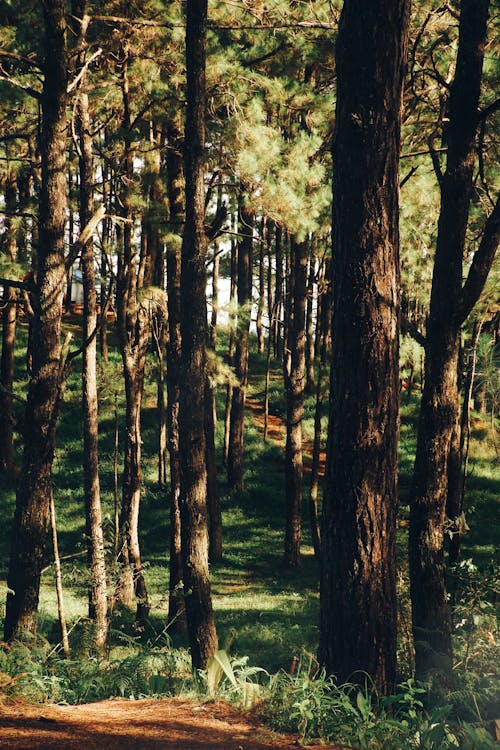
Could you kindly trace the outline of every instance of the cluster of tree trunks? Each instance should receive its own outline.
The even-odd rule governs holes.
[[[206,346],[217,344],[218,249],[213,250],[212,327],[207,327],[207,249],[225,220],[223,180],[217,188],[217,214],[210,228],[205,217],[212,187],[206,191],[207,55],[207,0],[187,0],[185,16],[186,91],[174,84],[175,99],[185,98],[185,114],[178,108],[148,119],[147,150],[139,152],[137,134],[144,125],[144,110],[137,113],[131,86],[136,52],[128,19],[111,63],[120,94],[115,102],[120,132],[103,140],[110,153],[101,165],[102,205],[96,213],[93,126],[89,102],[87,30],[90,20],[85,0],[72,0],[70,23],[62,0],[44,2],[43,74],[39,144],[42,170],[31,175],[38,197],[38,222],[32,226],[35,273],[26,281],[3,281],[2,354],[0,365],[0,471],[14,471],[13,379],[17,297],[22,290],[30,315],[30,378],[23,427],[24,450],[17,493],[8,582],[5,639],[35,630],[45,542],[52,509],[54,542],[57,546],[52,480],[57,420],[70,358],[82,353],[83,485],[89,572],[89,617],[95,627],[95,648],[104,654],[108,637],[109,599],[136,608],[136,623],[143,626],[150,612],[139,542],[139,515],[142,482],[141,409],[148,352],[153,335],[158,355],[159,485],[166,486],[168,449],[170,518],[169,628],[187,628],[194,668],[204,668],[218,646],[207,562],[222,559],[222,525],[216,470],[213,379]],[[290,231],[275,220],[255,212],[251,185],[239,177],[234,185],[237,213],[231,250],[231,297],[237,304],[232,314],[228,358],[235,374],[227,383],[224,454],[230,493],[244,490],[244,414],[248,382],[254,251],[258,244],[257,352],[266,353],[264,311],[267,294],[267,363],[265,409],[268,415],[270,358],[282,359],[286,399],[284,564],[300,565],[303,478],[302,429],[305,392],[316,392],[315,436],[309,504],[313,544],[321,565],[319,663],[341,680],[371,678],[379,693],[392,691],[396,675],[396,565],[397,451],[399,420],[399,345],[402,310],[421,323],[425,316],[400,294],[399,249],[399,168],[403,86],[409,30],[409,0],[344,0],[336,44],[337,92],[333,153],[334,205],[331,260],[320,257],[315,234]],[[462,277],[481,115],[478,111],[490,0],[462,0],[456,68],[447,103],[445,172],[431,147],[441,198],[430,306],[425,333],[416,337],[425,346],[425,371],[410,508],[409,562],[417,677],[426,679],[433,670],[449,670],[452,648],[444,549],[446,516],[457,530],[462,513],[462,470],[468,410],[460,420],[459,359],[462,328],[484,287],[500,239],[499,201],[488,216],[464,285]],[[113,264],[109,256],[113,239],[117,245],[116,320],[126,399],[122,485],[114,535],[119,581],[109,597],[101,513],[98,450],[97,343],[100,336],[102,360],[107,362],[106,293],[112,296]],[[61,343],[63,296],[67,278],[78,255],[83,275],[84,309],[81,350],[70,355]],[[12,263],[24,243],[11,218],[23,208],[30,178],[10,170],[6,179],[2,250]],[[320,534],[318,518],[322,385],[331,352],[327,465]],[[78,154],[78,209],[70,212],[70,252],[66,252],[68,157],[68,104],[74,103],[73,135]],[[111,281],[101,284],[100,311],[97,297],[94,229],[101,225],[101,270]],[[459,531],[452,541],[451,558],[458,559]],[[137,159],[145,161],[139,186]],[[468,408],[473,375],[465,397]]]

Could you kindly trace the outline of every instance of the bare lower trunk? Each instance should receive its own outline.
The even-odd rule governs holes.
[[[314,304],[314,297],[316,266],[316,257],[313,249],[311,248],[309,263],[309,268],[307,288],[306,327],[306,344],[305,349],[306,371],[306,389],[308,393],[314,393],[315,375],[314,371],[315,351],[315,345]]]
[[[178,233],[173,242],[167,246],[166,263],[167,273],[168,337],[167,351],[168,431],[168,445],[170,468],[170,512],[169,601],[168,620],[172,631],[186,629],[185,607],[182,589],[181,522],[180,511],[181,475],[179,438],[179,423],[181,363],[181,300],[180,295],[181,273],[181,256],[180,247],[181,239]],[[179,122],[169,122],[168,129],[169,148],[167,154],[167,172],[170,219],[173,231],[179,233],[179,225],[184,221],[184,181],[182,159],[180,149],[181,135]]]
[[[0,472],[12,472],[15,466],[14,451],[14,432],[15,420],[13,407],[12,394],[14,379],[14,358],[18,291],[5,285],[2,304],[2,347],[0,363],[0,418],[2,422],[2,428],[0,432]],[[17,188],[14,174],[9,171],[6,181],[5,196],[5,206],[7,214],[4,220],[3,250],[9,261],[14,262],[17,256],[16,231],[8,214],[14,216],[17,209]]]
[[[187,18],[186,27],[187,106],[184,145],[184,167],[186,190],[186,217],[182,247],[181,292],[181,313],[182,363],[179,427],[181,467],[181,534],[184,593],[192,664],[195,669],[203,669],[218,646],[211,596],[208,565],[208,541],[206,511],[207,482],[205,428],[206,332],[206,238],[204,226],[204,173],[203,158],[205,131],[205,77],[207,0],[188,0],[186,8]]]
[[[62,577],[61,565],[59,552],[55,505],[52,493],[50,499],[50,514],[52,533],[56,590],[58,615],[61,632],[61,641],[64,655],[69,658],[70,652],[67,625],[65,614]]]
[[[237,296],[237,244],[232,241],[231,248],[231,267],[230,290],[230,304],[229,323],[230,327],[229,338],[229,343],[227,359],[230,365],[234,365],[235,343],[236,333],[235,328],[236,320],[236,316],[233,310],[233,306],[236,302]],[[224,466],[228,468],[228,462],[230,439],[231,415],[231,408],[233,392],[233,384],[228,381],[226,392],[226,397],[224,419],[224,437],[223,460]]]
[[[319,662],[342,683],[346,679],[364,682],[368,673],[380,695],[393,691],[396,674],[397,602],[396,595],[396,558],[397,456],[399,396],[399,174],[400,128],[403,75],[409,23],[409,3],[405,0],[346,0],[341,14],[336,50],[337,72],[336,131],[334,149],[334,274],[333,349],[331,378],[327,473],[323,504]]]
[[[42,179],[39,207],[39,239],[36,292],[33,301],[35,306],[31,347],[32,365],[25,416],[23,463],[17,492],[8,577],[8,590],[4,628],[6,641],[26,630],[35,633],[41,574],[49,516],[49,500],[52,490],[52,468],[55,445],[55,436],[63,379],[60,339],[63,293],[65,285],[64,234],[66,218],[66,133],[67,66],[65,44],[65,6],[62,0],[49,0],[43,5],[45,34],[44,39],[45,57],[40,148],[42,168]]]
[[[231,406],[228,461],[228,484],[230,492],[237,492],[243,489],[244,415],[246,392],[248,381],[248,348],[251,305],[251,283],[252,265],[253,227],[254,215],[242,202],[239,213],[240,232],[243,236],[238,248],[238,320],[234,364],[235,374],[239,384],[233,386]]]
[[[448,554],[448,565],[457,564],[461,556],[461,539],[467,529],[467,525],[464,513],[464,501],[470,431],[470,418],[471,402],[476,369],[477,353],[477,348],[482,327],[482,320],[477,320],[474,324],[469,353],[469,359],[465,384],[462,408],[460,419],[459,432],[456,448],[456,457],[454,462],[449,464],[448,480],[447,515],[449,520],[451,531]],[[450,476],[453,470],[454,476]]]
[[[436,671],[448,679],[451,673],[452,648],[450,614],[445,580],[444,541],[450,448],[459,408],[457,376],[461,326],[478,297],[483,286],[498,243],[499,223],[498,203],[486,226],[483,238],[474,258],[466,284],[462,287],[462,268],[473,178],[477,116],[488,14],[488,0],[464,0],[461,5],[459,39],[455,77],[450,90],[446,172],[440,178],[441,202],[429,314],[426,336],[425,377],[421,403],[413,481],[410,493],[410,524],[409,543],[410,583],[417,678],[425,679]]]
[[[126,439],[122,485],[122,500],[120,518],[121,539],[124,548],[122,559],[124,576],[120,586],[120,600],[129,606],[133,598],[130,588],[132,584],[137,604],[136,621],[139,625],[143,625],[149,614],[149,606],[140,553],[138,529],[142,479],[141,460],[141,440],[140,417],[142,390],[142,383],[138,382],[130,369],[126,369],[125,375],[126,409],[125,429]]]
[[[320,527],[318,513],[319,476],[321,448],[321,416],[323,405],[323,390],[322,386],[323,368],[319,363],[316,387],[316,401],[314,423],[314,434],[309,501],[309,513],[312,543],[315,555],[319,558],[320,554]]]
[[[2,428],[0,432],[0,472],[12,472],[15,466],[14,451],[14,432],[15,420],[12,397],[14,378],[14,367],[15,337],[17,317],[17,295],[15,290],[5,286],[4,291],[2,321],[2,347],[0,365],[0,418],[2,422]]]
[[[291,566],[298,566],[300,562],[302,487],[303,466],[302,447],[302,423],[304,408],[305,371],[306,315],[307,266],[308,246],[306,242],[292,242],[293,284],[290,303],[292,310],[291,321],[287,337],[287,345],[290,351],[290,371],[286,379],[287,413],[286,427],[287,431],[285,458],[286,520],[285,535],[285,562]]]
[[[215,401],[212,387],[207,377],[205,388],[205,427],[206,449],[207,487],[207,503],[209,522],[209,559],[212,563],[222,560],[223,538],[222,519],[220,501],[218,488],[215,443],[215,422],[214,417]]]

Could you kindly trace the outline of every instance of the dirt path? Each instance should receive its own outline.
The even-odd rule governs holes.
[[[269,414],[268,417],[268,439],[272,440],[284,447],[286,437],[285,424],[282,418],[278,416]],[[247,396],[245,404],[257,425],[264,431],[265,419],[264,406],[258,399],[252,396]],[[302,443],[304,468],[305,472],[310,472],[312,467],[313,440],[304,438]],[[325,471],[326,451],[322,450],[320,453],[319,470],[319,476],[324,476]]]
[[[207,703],[196,703],[181,699],[128,701],[120,699],[76,706],[35,706],[22,703],[0,704],[0,749],[5,750],[290,750],[298,748],[298,737],[277,735],[265,729],[251,716],[241,714],[225,702]],[[333,746],[317,745],[315,750],[342,750]]]

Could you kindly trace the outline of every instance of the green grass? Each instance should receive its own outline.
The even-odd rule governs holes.
[[[233,497],[227,494],[224,467],[219,463],[218,475],[224,526],[224,560],[211,566],[212,589],[220,646],[231,641],[231,653],[274,673],[289,669],[294,657],[312,664],[318,646],[319,566],[313,554],[304,502],[302,566],[294,571],[283,565],[283,532],[285,512],[283,447],[263,439],[261,428],[247,415],[245,445],[245,491]],[[187,665],[186,636],[172,635],[172,646],[180,651],[159,652],[156,645],[164,632],[168,602],[168,562],[169,532],[168,487],[159,487],[156,472],[156,440],[155,383],[147,383],[142,417],[144,481],[140,520],[140,540],[151,607],[149,626],[140,638],[133,630],[133,613],[118,609],[113,613],[111,663],[107,686],[103,685],[102,668],[94,674],[90,665],[86,680],[94,685],[90,692],[77,686],[70,668],[58,666],[67,699],[82,700],[121,692],[123,678],[131,695],[151,690],[135,660],[141,654]],[[463,556],[476,562],[477,569],[463,568],[464,594],[457,607],[463,623],[457,627],[456,639],[458,654],[473,653],[468,679],[478,695],[490,695],[481,683],[480,670],[488,674],[488,664],[495,663],[495,649],[487,633],[496,629],[491,586],[486,583],[500,545],[500,478],[488,424],[475,417],[466,500],[470,531],[463,540]],[[86,622],[87,573],[85,567],[85,554],[79,361],[74,362],[61,411],[54,468],[54,488],[63,571],[66,615],[72,629],[70,641],[76,654],[89,637]],[[117,395],[120,431],[123,427],[124,399],[120,376],[120,356],[112,347],[110,364],[100,372],[100,474],[106,541],[110,549],[112,540],[113,492],[114,401]],[[408,496],[415,449],[418,412],[418,391],[409,398],[403,396],[401,414],[399,527],[397,545],[401,574],[399,589],[404,627],[409,628],[409,603],[406,568]],[[42,577],[39,630],[50,646],[41,646],[40,655],[57,644],[59,636],[50,539],[47,542],[47,566]],[[0,605],[4,602],[11,525],[15,500],[15,478],[6,477],[0,491]],[[270,383],[270,413],[284,418],[286,410],[281,365],[273,362]],[[252,353],[250,368],[250,395],[263,402],[265,358]],[[20,345],[16,354],[16,392],[21,398],[26,391],[25,354]],[[225,390],[221,385],[216,392],[218,417],[216,440],[220,462]],[[409,642],[403,627],[400,639],[400,669],[403,677],[408,676]],[[312,437],[315,401],[311,394],[306,398],[304,430],[306,437]],[[58,699],[57,685],[42,675],[38,695]],[[298,698],[300,683],[287,685],[297,704],[305,706],[316,697]],[[173,669],[167,681],[169,690],[186,684]],[[292,707],[298,722],[305,720],[299,709]],[[327,399],[323,406],[323,419],[326,427]],[[120,434],[120,467],[124,440]],[[128,665],[120,674],[119,660]],[[309,486],[305,479],[305,500]]]

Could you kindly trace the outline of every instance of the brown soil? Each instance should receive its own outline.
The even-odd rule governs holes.
[[[283,446],[285,443],[285,425],[282,418],[268,413],[268,423],[267,438]],[[256,424],[264,431],[265,421],[264,406],[258,399],[247,396],[245,403],[247,408],[250,412]],[[312,465],[313,441],[309,439],[302,439],[304,469],[306,473],[311,471]],[[320,453],[319,472],[319,476],[324,476],[325,471],[326,453],[323,449]]]
[[[266,730],[250,715],[240,713],[224,702],[196,703],[181,699],[128,701],[120,699],[76,706],[61,706],[57,705],[35,706],[22,703],[0,704],[0,749],[5,750],[272,750],[294,749],[299,746],[299,737],[278,735]],[[333,746],[317,745],[315,750],[342,750]]]

